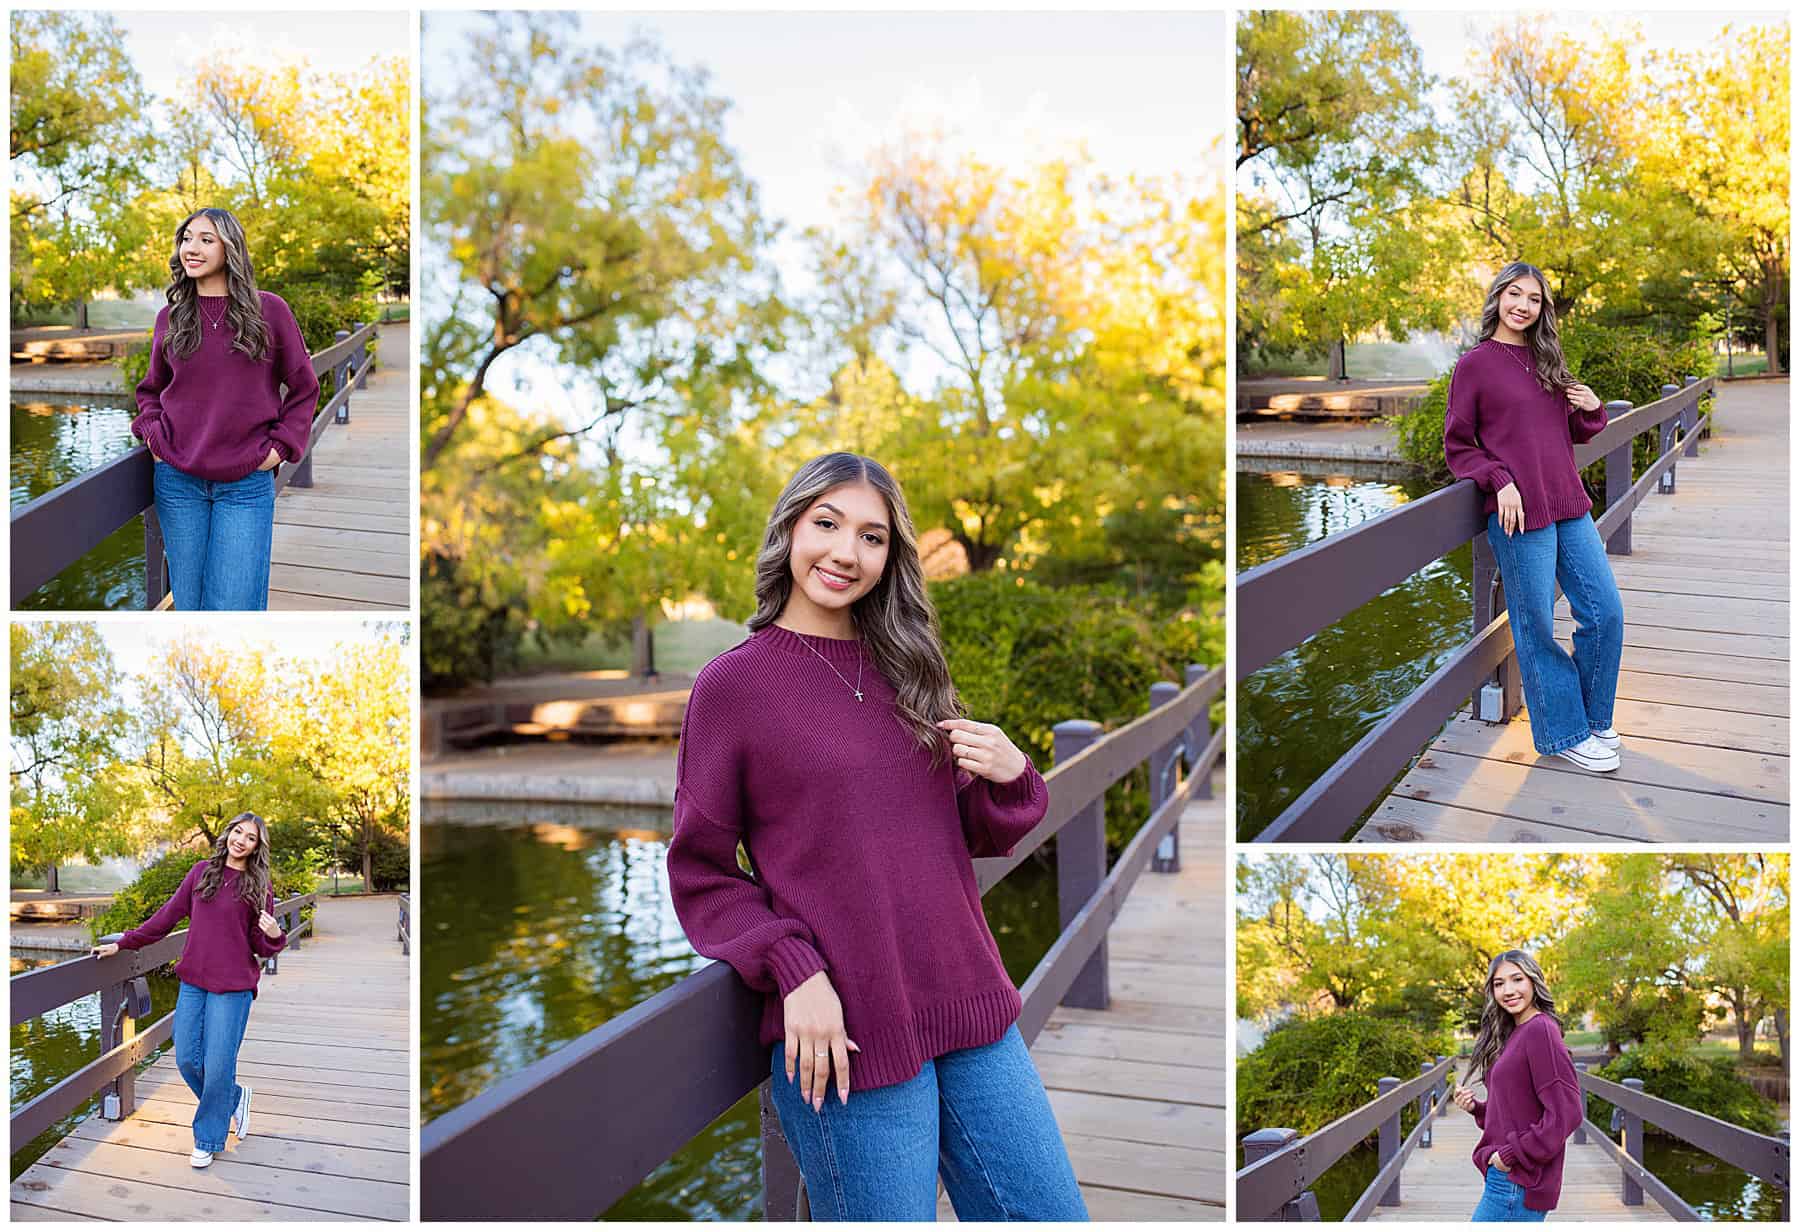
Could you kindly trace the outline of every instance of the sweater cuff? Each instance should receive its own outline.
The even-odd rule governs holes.
[[[1513,476],[1502,466],[1495,466],[1490,474],[1490,490],[1496,494],[1505,487],[1516,482]]]
[[[1517,1155],[1509,1138],[1508,1143],[1500,1147],[1498,1151],[1502,1164],[1509,1170],[1515,1167],[1518,1161]]]
[[[1003,784],[989,780],[984,786],[993,802],[1002,806],[1014,806],[1027,803],[1035,798],[1042,780],[1028,754],[1025,754],[1026,767],[1013,779]]]
[[[784,998],[803,982],[826,967],[825,962],[812,945],[802,938],[789,935],[770,946],[767,956],[767,965],[775,981],[780,996]]]
[[[149,450],[154,458],[167,458],[166,438],[159,413],[152,412],[141,416],[132,423],[131,430]]]

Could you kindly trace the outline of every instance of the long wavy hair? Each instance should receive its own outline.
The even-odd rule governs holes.
[[[1541,967],[1531,955],[1513,948],[1498,955],[1490,962],[1485,989],[1485,1002],[1468,1071],[1468,1075],[1478,1075],[1485,1082],[1492,1067],[1516,1027],[1514,1016],[1503,1008],[1495,998],[1493,988],[1494,979],[1501,964],[1510,962],[1518,966],[1531,982],[1533,992],[1532,1003],[1540,1013],[1548,1015],[1561,1029],[1561,1020],[1558,1016]]]
[[[228,210],[210,207],[192,212],[177,228],[169,264],[172,278],[166,292],[170,313],[164,345],[175,358],[186,358],[200,347],[203,329],[196,282],[187,273],[180,259],[181,244],[191,223],[203,216],[213,224],[225,249],[226,303],[224,322],[235,333],[231,347],[258,363],[267,357],[270,346],[270,332],[262,314],[261,302],[243,228]]]
[[[254,825],[259,840],[240,875],[238,885],[239,897],[259,912],[264,908],[272,882],[267,823],[253,812],[244,812],[232,819],[215,842],[215,850],[209,859],[198,888],[202,899],[212,900],[223,880],[229,851],[229,837],[238,824],[247,822]]]
[[[1481,314],[1480,341],[1484,342],[1493,337],[1500,322],[1500,299],[1506,288],[1524,276],[1536,278],[1541,294],[1541,306],[1538,318],[1524,331],[1525,343],[1532,354],[1536,379],[1547,392],[1559,394],[1577,383],[1566,363],[1561,345],[1553,302],[1545,276],[1538,268],[1522,261],[1514,261],[1503,268],[1491,283]]]
[[[965,714],[944,657],[935,610],[928,597],[916,534],[901,488],[891,474],[874,459],[837,451],[810,460],[788,481],[771,514],[756,561],[756,611],[748,624],[752,633],[774,623],[786,607],[793,584],[790,560],[794,529],[800,518],[830,490],[846,483],[867,482],[884,497],[891,529],[886,565],[878,582],[851,606],[851,616],[857,635],[876,668],[896,688],[898,716],[923,747],[932,752],[934,764],[947,754],[949,744],[935,722]]]

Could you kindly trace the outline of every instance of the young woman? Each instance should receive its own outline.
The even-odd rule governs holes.
[[[247,812],[236,817],[217,842],[213,856],[194,865],[170,899],[142,925],[92,952],[103,958],[122,949],[140,949],[164,938],[185,916],[189,921],[189,936],[175,970],[180,982],[173,1029],[178,1070],[197,1098],[191,1166],[204,1169],[225,1145],[228,1129],[236,1132],[240,1140],[248,1136],[252,1088],[236,1081],[237,1057],[259,980],[261,960],[282,951],[287,940],[274,915],[267,827],[259,816]]]
[[[290,309],[280,297],[257,289],[242,227],[228,211],[208,207],[193,214],[177,229],[167,299],[154,324],[150,368],[135,390],[139,411],[131,426],[154,458],[154,498],[165,546],[175,607],[180,610],[264,610],[267,605],[275,493],[274,470],[282,461],[298,462],[306,451],[319,388],[309,353]]]
[[[1620,739],[1612,724],[1623,637],[1623,611],[1615,581],[1590,513],[1591,505],[1574,462],[1573,446],[1599,434],[1608,416],[1594,391],[1576,382],[1565,364],[1546,281],[1536,267],[1514,261],[1493,280],[1483,309],[1480,343],[1461,358],[1453,371],[1445,432],[1445,457],[1453,475],[1473,480],[1486,494],[1487,534],[1502,576],[1535,748],[1541,756],[1557,756],[1589,772],[1618,769]],[[1575,621],[1573,658],[1557,643],[1553,621],[1555,587],[1560,581]]]
[[[752,637],[708,663],[694,683],[681,732],[669,872],[676,911],[697,951],[729,962],[749,986],[766,994],[759,1041],[770,1049],[775,1105],[803,1175],[815,1219],[932,1220],[940,1170],[960,1220],[1086,1220],[1086,1210],[1046,1095],[1015,1022],[1022,1007],[984,918],[970,857],[1004,855],[1045,816],[1048,790],[1035,767],[998,727],[965,719],[948,671],[903,495],[890,473],[868,458],[837,452],[806,463],[778,498],[758,556]],[[741,872],[736,853],[742,839],[755,873]]]
[[[1489,1096],[1484,1102],[1460,1084],[1453,1089],[1454,1102],[1473,1116],[1483,1132],[1472,1159],[1486,1181],[1471,1222],[1542,1221],[1558,1202],[1566,1143],[1581,1121],[1585,1111],[1577,1077],[1541,968],[1527,952],[1509,949],[1490,962],[1486,1000],[1468,1073],[1479,1074]]]

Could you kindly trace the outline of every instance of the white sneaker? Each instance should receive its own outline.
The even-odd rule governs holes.
[[[1591,735],[1576,746],[1563,750],[1556,755],[1584,770],[1599,772],[1617,771],[1621,762],[1617,749],[1608,747],[1595,736]]]
[[[232,1127],[237,1136],[241,1140],[249,1136],[249,1121],[252,1090],[248,1084],[241,1084],[242,1094],[238,1105],[231,1118]]]
[[[204,1168],[210,1165],[214,1158],[213,1153],[194,1148],[190,1156],[190,1165],[197,1169]]]
[[[1607,748],[1617,750],[1621,743],[1619,734],[1615,728],[1609,726],[1608,728],[1595,730],[1590,733],[1592,737]]]

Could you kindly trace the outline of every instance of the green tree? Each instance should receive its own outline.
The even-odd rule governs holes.
[[[1699,853],[1669,856],[1669,872],[1686,887],[1698,910],[1692,924],[1689,984],[1727,1006],[1738,1037],[1740,1059],[1747,1062],[1753,1057],[1755,1028],[1763,1018],[1777,1015],[1783,1066],[1787,1061],[1786,1013],[1789,993],[1788,859],[1786,855]]]

